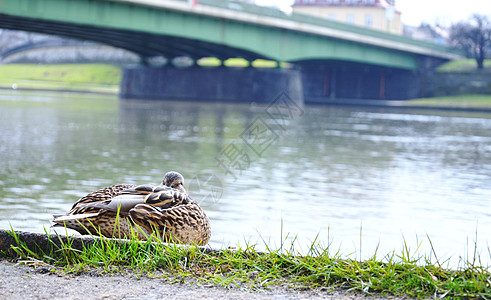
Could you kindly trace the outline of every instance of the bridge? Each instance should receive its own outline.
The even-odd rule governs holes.
[[[300,79],[307,100],[320,101],[325,98],[371,98],[376,99],[393,98],[404,99],[420,94],[419,83],[426,72],[438,64],[459,56],[444,47],[382,32],[297,14],[288,15],[278,10],[263,8],[236,2],[216,0],[201,0],[194,8],[185,1],[149,0],[0,0],[0,28],[31,31],[99,42],[126,49],[139,54],[145,63],[154,57],[172,58],[186,56],[196,60],[205,57],[215,57],[221,60],[240,57],[250,61],[262,59],[293,63],[297,68],[290,70],[264,70],[248,71],[216,69],[224,76],[213,76],[211,70],[178,70],[179,75],[169,68],[158,72],[163,79],[175,74],[186,81],[186,73],[192,74],[193,82],[200,75],[210,78],[224,78],[215,84],[232,84],[231,78],[246,76],[251,84],[257,86],[258,80],[271,77],[273,73],[281,73],[279,87],[290,85],[295,72],[301,72],[301,79],[294,78],[293,85],[296,90]],[[157,97],[166,93],[161,90],[149,95],[139,95],[134,91],[148,88],[139,87],[132,83],[135,79],[141,85],[155,77],[157,71],[145,66],[125,72],[121,90],[128,96],[146,96]],[[256,72],[270,72],[261,79],[257,78]],[[217,96],[227,98],[229,93],[221,91]],[[267,97],[259,94],[246,95],[245,97]],[[407,84],[405,92],[400,92],[403,84]],[[271,84],[271,80],[265,84],[264,90]],[[154,82],[150,87],[157,87],[159,83]]]

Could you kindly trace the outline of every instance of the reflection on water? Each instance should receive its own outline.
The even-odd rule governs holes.
[[[347,254],[359,251],[361,238],[362,254],[370,255],[379,244],[379,254],[400,249],[404,239],[414,247],[429,235],[439,256],[465,256],[477,233],[479,243],[485,246],[491,233],[491,212],[488,202],[491,195],[491,121],[490,115],[473,113],[311,106],[304,107],[305,113],[280,130],[268,119],[263,106],[198,103],[127,101],[110,98],[63,95],[37,96],[21,94],[3,94],[0,100],[0,228],[41,231],[50,224],[51,215],[66,212],[77,198],[100,187],[118,183],[159,183],[165,171],[178,170],[187,178],[190,191],[206,210],[212,221],[213,233],[211,244],[216,247],[265,241],[278,247],[287,233],[296,237],[300,248],[306,248],[317,236],[325,245],[329,242]],[[279,134],[277,139],[261,155],[248,150],[242,134],[258,117]],[[235,172],[230,174],[216,161],[232,155],[231,144],[245,150],[248,158],[239,165],[226,164]],[[424,253],[428,250],[426,241],[422,246]]]

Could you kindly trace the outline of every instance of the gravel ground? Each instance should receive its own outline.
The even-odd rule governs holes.
[[[380,297],[362,296],[352,293],[347,293],[340,291],[329,292],[325,291],[301,291],[279,287],[269,290],[264,290],[253,292],[237,288],[231,289],[213,286],[201,286],[184,283],[177,283],[171,284],[163,279],[143,277],[139,278],[129,275],[92,275],[88,274],[78,275],[61,275],[50,272],[48,268],[41,266],[37,267],[15,264],[5,260],[0,260],[0,299],[136,299],[243,299],[340,299],[344,300],[351,299],[389,299]]]

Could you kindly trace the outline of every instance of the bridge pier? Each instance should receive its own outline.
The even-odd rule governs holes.
[[[381,67],[343,62],[331,61],[333,62],[317,62],[304,64],[300,67],[302,75],[305,103],[328,103],[334,101],[341,104],[343,99],[378,100],[401,100],[415,98],[419,97],[421,93],[422,78],[418,73],[408,70]]]
[[[250,68],[238,68],[216,67],[211,68],[199,67],[193,67],[180,69],[167,66],[157,68],[145,66],[124,69],[120,92],[121,98],[140,99],[163,99],[231,102],[245,102],[268,103],[272,101],[283,92],[287,93],[291,99],[302,105],[304,100],[300,71],[288,69]]]

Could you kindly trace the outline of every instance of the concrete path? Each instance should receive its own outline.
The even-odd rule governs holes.
[[[33,266],[22,265],[0,259],[0,299],[81,299],[85,300],[94,299],[339,299],[343,300],[352,299],[386,299],[388,298],[372,297],[337,291],[332,292],[324,291],[302,291],[281,287],[277,287],[270,290],[250,291],[246,289],[236,288],[228,289],[223,287],[199,285],[195,282],[170,284],[166,279],[158,278],[139,277],[135,275],[123,275],[119,274],[102,276],[97,274],[67,275],[51,272],[50,267],[40,264]]]

